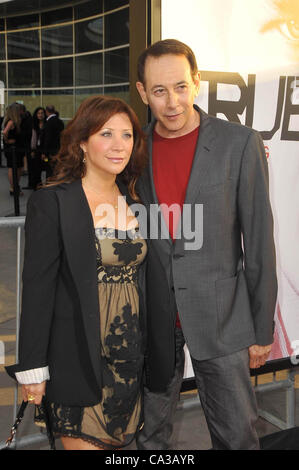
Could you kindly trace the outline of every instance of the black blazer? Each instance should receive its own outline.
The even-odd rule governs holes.
[[[43,147],[44,145],[43,153],[48,156],[52,156],[57,154],[59,150],[60,146],[60,135],[64,128],[63,121],[56,116],[53,116],[45,122],[44,138]]]
[[[47,383],[46,394],[50,401],[71,406],[92,406],[100,402],[101,398],[100,317],[97,282],[95,236],[92,215],[82,187],[81,180],[68,184],[64,184],[42,189],[32,194],[28,202],[25,230],[26,241],[24,261],[22,307],[19,346],[20,359],[18,364],[6,368],[9,375],[15,377],[15,372],[49,366],[50,379]],[[139,290],[141,328],[144,334],[145,317],[144,286],[145,261],[140,265],[138,282]],[[117,183],[129,206],[134,203],[123,184]]]

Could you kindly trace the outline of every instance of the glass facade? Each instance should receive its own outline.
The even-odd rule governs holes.
[[[14,62],[8,62],[8,82],[9,86],[8,90],[11,88],[40,88],[41,84],[40,79],[40,66],[39,61],[16,61]]]
[[[39,18],[37,14],[34,14],[30,15],[20,16],[14,17],[10,17],[6,19],[7,30],[14,30],[28,28],[36,26],[39,26]],[[3,21],[2,19],[3,23],[4,25],[4,19]]]
[[[44,28],[41,30],[42,56],[45,57],[57,56],[71,54],[73,53],[73,28],[71,24],[66,26],[54,27],[48,28]]]
[[[101,84],[103,83],[103,53],[95,53],[97,54],[92,54],[77,56],[75,59],[76,68],[75,66],[75,80],[76,86],[87,86]]]
[[[38,106],[54,105],[59,112],[62,119],[67,120],[71,119],[81,102],[86,98],[94,94],[102,94],[120,97],[129,101],[129,0],[89,0],[80,4],[74,1],[75,5],[40,13],[35,12],[18,17],[9,17],[0,20],[0,80],[4,82],[5,94],[5,106],[15,101],[24,103],[31,113]]]
[[[4,60],[5,58],[5,38],[4,34],[0,34],[0,60]]]
[[[75,24],[75,53],[82,53],[97,50],[103,49],[103,17],[99,17],[101,18],[90,19],[86,21],[82,21]]]
[[[39,34],[38,30],[22,30],[24,31],[12,32],[7,33],[7,57],[10,61],[10,59],[17,59],[38,58],[40,54]]]

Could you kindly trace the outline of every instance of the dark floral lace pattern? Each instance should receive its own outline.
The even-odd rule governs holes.
[[[52,425],[54,430],[63,428],[65,432],[80,433],[80,424],[82,416],[82,408],[77,406],[70,407],[60,406],[51,402],[52,412]]]
[[[130,262],[136,261],[137,257],[137,255],[142,253],[142,249],[143,245],[142,243],[135,242],[133,243],[131,239],[127,239],[122,242],[115,242],[111,245],[115,248],[114,252],[118,257],[119,261],[123,261],[127,266]]]
[[[140,328],[138,286],[137,281],[139,267],[146,254],[146,243],[139,234],[137,230],[122,233],[120,238],[115,238],[115,229],[95,229],[95,238],[97,262],[98,289],[100,312],[100,327],[102,390],[102,402],[90,407],[69,406],[53,403],[48,403],[51,426],[55,435],[81,438],[103,449],[114,449],[126,446],[133,440],[136,433],[141,424],[142,410],[141,387],[143,364],[142,332]],[[44,420],[42,414],[37,412],[35,422],[42,425]]]
[[[104,356],[102,357],[103,369],[103,382],[105,385],[104,389],[103,409],[106,419],[107,433],[116,439],[120,429],[123,434],[136,405],[136,401],[140,393],[140,383],[143,358],[141,351],[141,336],[138,315],[132,313],[131,305],[127,304],[123,308],[122,316],[116,316],[113,323],[110,326],[109,333],[106,338],[104,348]]]
[[[113,229],[97,228],[95,231],[95,240],[97,255],[97,270],[98,282],[113,283],[136,283],[138,274],[138,264],[135,264],[138,256],[142,254],[143,243],[137,241],[140,237],[139,231],[135,229],[126,232],[122,231],[117,231]],[[118,261],[124,263],[120,265],[110,264],[112,265],[103,264],[102,259],[102,250],[100,241],[106,238],[115,240],[115,232],[121,232],[123,237],[112,243],[113,253],[117,257]]]
[[[97,271],[98,282],[103,282],[112,284],[129,283],[136,283],[138,276],[138,269],[134,266],[98,266]]]
[[[46,402],[50,421],[51,428],[54,434],[75,435],[80,435],[81,431],[81,424],[84,408],[77,406],[68,407],[53,403]],[[36,424],[45,427],[45,421],[44,412],[39,406],[35,406],[35,415],[34,419]]]

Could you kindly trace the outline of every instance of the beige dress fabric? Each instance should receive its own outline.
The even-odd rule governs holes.
[[[95,240],[97,255],[97,269],[100,315],[100,331],[102,374],[102,401],[94,407],[69,407],[49,402],[50,419],[53,431],[58,436],[78,437],[101,447],[108,449],[122,447],[129,444],[135,436],[136,432],[141,424],[141,386],[143,366],[142,341],[139,318],[138,268],[145,258],[147,249],[146,242],[140,235],[138,229],[133,229],[128,231],[100,228],[95,228]],[[37,407],[36,418],[36,423],[41,422],[42,418]]]

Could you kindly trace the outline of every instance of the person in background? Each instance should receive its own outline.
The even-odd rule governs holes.
[[[53,172],[53,157],[58,153],[60,146],[60,135],[64,128],[63,122],[58,116],[58,114],[53,105],[47,105],[46,108],[46,120],[45,124],[44,137],[42,159],[44,164],[43,166],[46,172],[46,177],[48,178],[52,176]]]
[[[45,119],[46,117],[45,110],[42,106],[35,109],[33,116],[33,124],[31,144],[32,171],[33,172],[32,181],[32,186],[35,191],[41,182],[42,164],[42,153],[44,137],[45,125]]]
[[[30,112],[26,108],[24,104],[19,104],[21,116],[21,139],[23,147],[24,156],[26,160],[26,165],[28,176],[28,182],[27,186],[26,186],[21,189],[33,189],[33,172],[31,152],[32,125],[32,117]]]
[[[259,441],[255,426],[258,417],[256,401],[250,377],[250,368],[258,368],[264,364],[271,350],[274,326],[273,320],[277,293],[276,262],[273,234],[273,219],[269,198],[267,162],[263,142],[258,132],[247,127],[210,116],[193,103],[199,91],[200,76],[193,51],[185,44],[174,39],[155,42],[139,56],[137,88],[144,103],[150,107],[154,117],[148,128],[149,165],[138,183],[141,199],[146,206],[157,204],[182,208],[177,219],[170,223],[170,218],[163,217],[170,236],[150,240],[147,276],[147,333],[146,380],[144,403],[144,426],[138,437],[138,449],[171,449],[174,418],[184,372],[184,346],[186,341],[190,354],[198,391],[211,436],[213,449],[259,449]]]
[[[47,185],[32,194],[28,203],[25,228],[26,232],[20,333],[19,364],[6,367],[7,372],[22,384],[23,399],[39,405],[45,394],[53,434],[61,437],[64,448],[68,450],[84,450],[115,449],[127,445],[134,437],[141,424],[143,365],[145,346],[145,309],[144,305],[146,244],[130,206],[138,201],[135,184],[146,163],[146,146],[144,136],[134,112],[123,100],[96,95],[84,101],[62,135],[62,144],[55,163],[54,175]],[[102,215],[107,209],[109,204],[109,216]]]
[[[23,166],[24,156],[24,148],[22,140],[21,127],[21,116],[20,107],[17,103],[13,103],[7,107],[6,112],[4,117],[3,128],[4,156],[5,155],[7,161],[8,173],[8,178],[10,186],[9,192],[11,196],[14,194],[13,171],[13,154],[15,151],[15,158],[17,170],[17,180],[19,183],[21,175]],[[23,194],[19,189],[19,195],[22,196]]]

